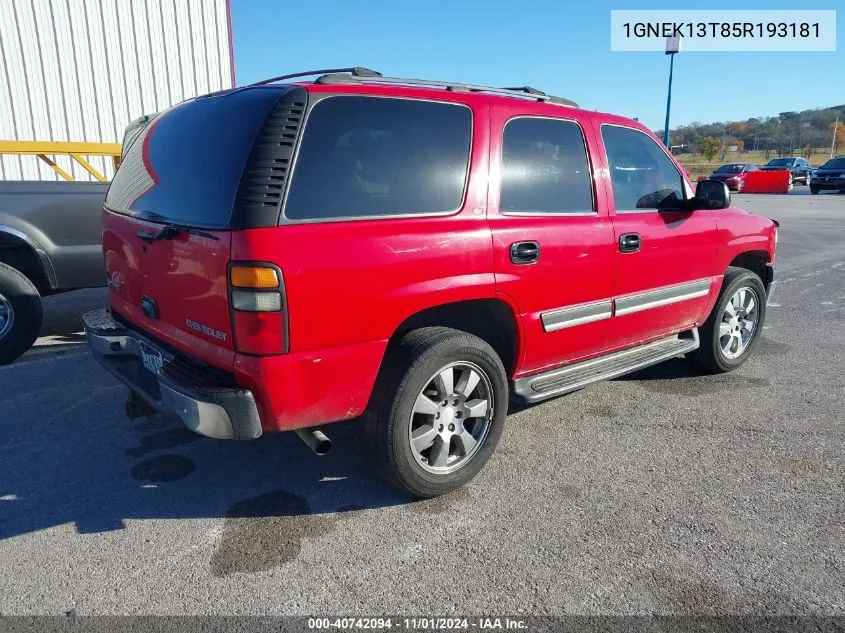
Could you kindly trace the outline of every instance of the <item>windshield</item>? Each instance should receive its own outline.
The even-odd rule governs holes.
[[[724,165],[718,168],[714,173],[738,173],[742,172],[743,168],[743,164],[727,164],[729,165]]]
[[[779,158],[771,160],[768,164],[767,162],[767,166],[790,166],[794,162],[795,158]]]
[[[821,166],[821,169],[845,169],[845,158],[836,158],[828,161]]]

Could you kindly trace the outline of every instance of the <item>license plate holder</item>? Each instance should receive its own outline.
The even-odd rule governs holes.
[[[163,354],[159,350],[140,340],[139,345],[141,353],[142,362],[145,369],[157,377],[160,372],[165,362]]]

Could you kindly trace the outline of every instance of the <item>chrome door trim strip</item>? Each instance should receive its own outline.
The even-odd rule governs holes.
[[[576,326],[672,304],[705,296],[711,292],[712,278],[705,278],[684,283],[636,293],[613,299],[609,298],[587,303],[553,309],[540,315],[544,331],[551,332]]]
[[[610,318],[612,314],[612,299],[606,299],[593,302],[565,307],[541,314],[541,318],[545,332],[551,332],[575,326]]]
[[[672,304],[705,296],[711,292],[712,278],[706,278],[685,283],[633,294],[614,299],[615,309],[614,316],[620,316]]]

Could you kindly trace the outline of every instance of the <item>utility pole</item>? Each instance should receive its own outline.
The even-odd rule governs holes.
[[[664,136],[663,141],[665,146],[669,148],[670,139],[669,136],[670,114],[672,83],[673,74],[674,56],[680,51],[681,41],[681,37],[667,37],[665,54],[670,56],[670,65],[669,80],[667,98],[666,115],[664,129]]]
[[[836,139],[838,124],[838,117],[837,115],[833,128],[833,137],[831,146],[830,157],[832,159],[834,155],[835,147],[836,143]]]

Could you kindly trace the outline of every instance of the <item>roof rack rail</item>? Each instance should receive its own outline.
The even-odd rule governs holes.
[[[278,76],[262,80],[249,84],[245,87],[253,87],[272,83],[289,79],[304,77],[315,75],[324,75],[328,73],[349,73],[353,76],[358,77],[381,77],[382,73],[363,67],[358,66],[354,67],[329,69],[313,70]]]
[[[440,87],[454,91],[485,92],[495,94],[533,99],[538,101],[573,107],[578,107],[577,103],[565,98],[553,96],[534,88],[528,86],[520,87],[497,87],[449,82],[385,76],[378,74],[358,74],[358,68],[328,71],[317,79],[315,83],[328,84],[370,82],[429,87]]]

